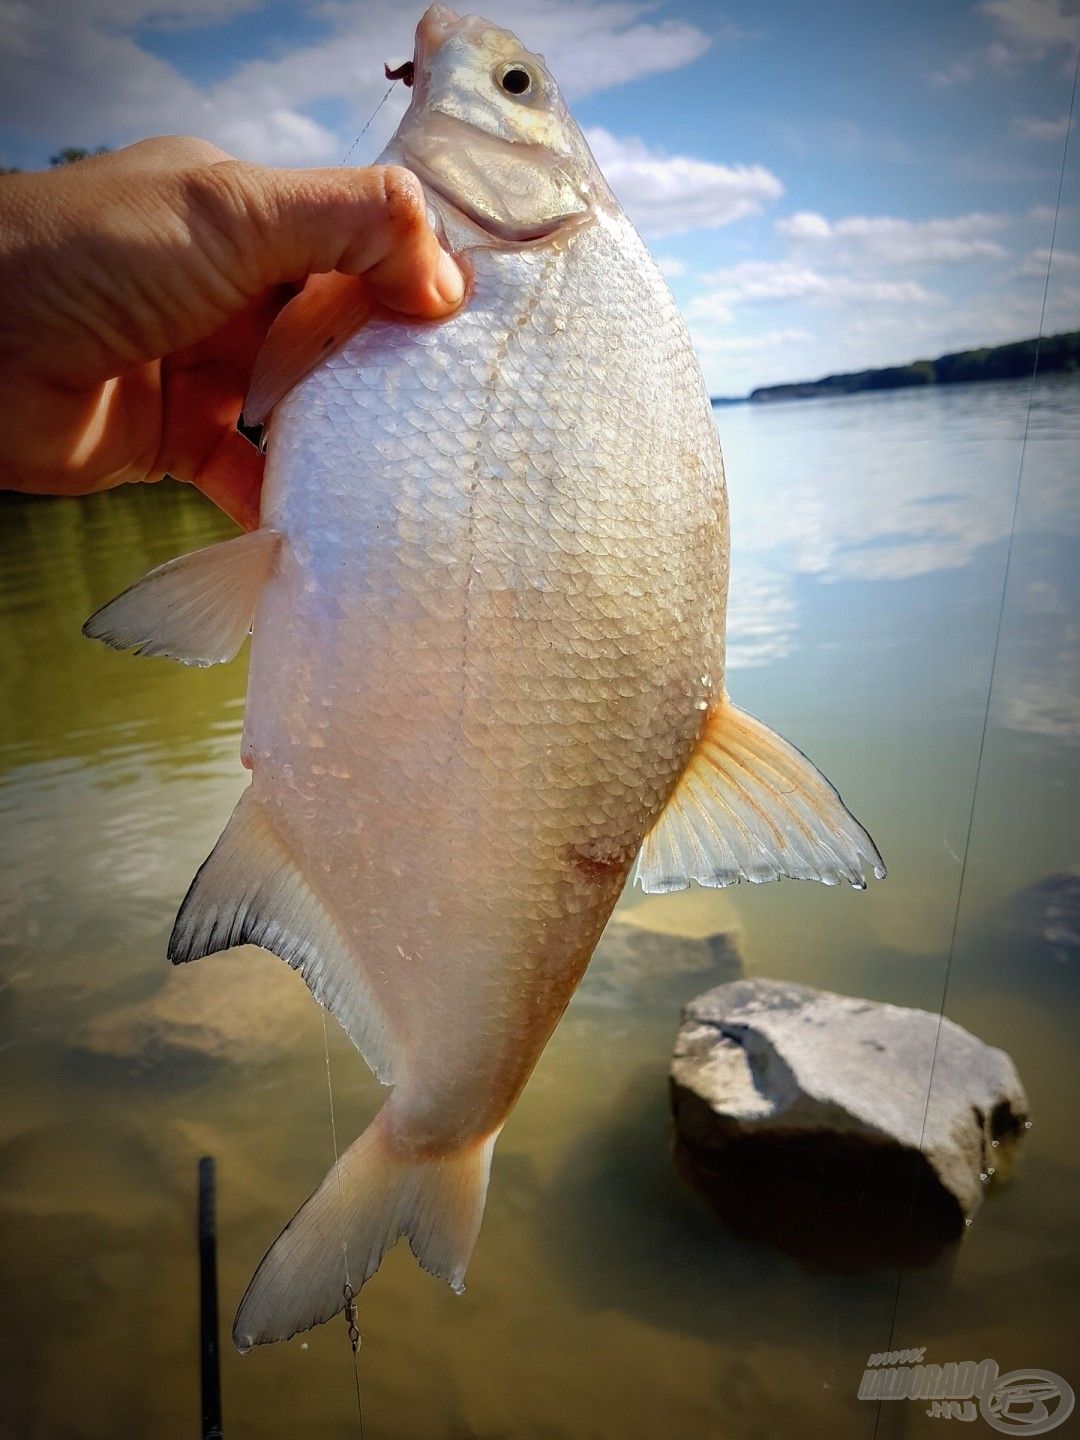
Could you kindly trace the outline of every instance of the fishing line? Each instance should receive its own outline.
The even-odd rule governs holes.
[[[351,1283],[346,1232],[344,1199],[338,1162],[339,1158],[332,1076],[325,1009],[320,1008],[321,1012],[330,1125],[338,1198],[339,1223],[344,1275],[343,1293],[348,1334],[352,1351],[354,1384],[360,1440],[364,1440],[364,1430],[358,1357],[360,1338],[356,1320],[355,1290]],[[365,124],[349,146],[340,163],[345,165],[389,98],[400,75],[392,75],[387,67],[387,76],[391,82]]]
[[[357,147],[392,93],[395,81],[391,82],[386,91],[362,129],[355,137],[342,159],[340,163],[344,165]]]
[[[924,1144],[944,1016],[958,931],[983,762],[989,727],[989,719],[1005,612],[1007,593],[1030,427],[1034,390],[1044,330],[1049,288],[1080,69],[1080,49],[1078,45],[1067,115],[1066,129],[1042,296],[1039,325],[1029,387],[1018,471],[1014,490],[1012,512],[984,713],[981,728],[971,802],[967,819],[960,876],[944,974],[918,1149],[922,1153]],[[898,1274],[890,1324],[889,1349],[894,1341],[904,1274],[902,1268]],[[913,1179],[909,1197],[907,1224],[910,1230],[914,1209],[915,1183]],[[879,1400],[873,1435],[877,1439],[884,1402]]]
[[[321,1015],[331,1134],[334,1162],[334,1171],[337,1183],[340,1238],[343,1260],[344,1279],[343,1294],[345,1300],[348,1335],[353,1355],[353,1371],[360,1440],[364,1440],[364,1429],[358,1363],[360,1339],[356,1324],[355,1291],[351,1284],[345,1223],[345,1210],[338,1161],[339,1157],[331,1066],[325,1009],[320,1006]]]

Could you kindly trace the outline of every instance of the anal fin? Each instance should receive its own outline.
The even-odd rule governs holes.
[[[879,879],[885,877],[885,865],[871,837],[845,806],[836,790],[802,753],[758,720],[724,699],[712,708],[691,759],[667,805],[645,839],[634,873],[635,881],[649,894],[685,889],[692,882],[717,888],[745,880],[758,883],[786,877],[817,880],[832,885],[844,880],[859,889],[865,888],[864,861]]]
[[[301,973],[317,1001],[336,1017],[380,1082],[391,1084],[391,1059],[388,1028],[381,1010],[336,922],[307,881],[249,787],[239,801],[219,841],[194,878],[175,921],[167,952],[174,965],[249,943],[273,952]]]
[[[95,613],[83,625],[83,634],[120,650],[131,649],[142,655],[170,657],[188,665],[207,666],[233,659],[249,633],[259,596],[276,563],[282,536],[272,529],[260,529],[179,557],[158,566]]]

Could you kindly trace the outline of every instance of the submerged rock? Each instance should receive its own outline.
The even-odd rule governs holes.
[[[316,1013],[304,984],[276,957],[249,945],[217,956],[203,964],[164,969],[164,981],[155,995],[114,1009],[88,1022],[73,1038],[77,1047],[107,1059],[172,1066],[186,1058],[216,1063],[263,1062],[273,1059],[312,1035],[311,1024]]]
[[[672,1103],[682,1154],[706,1172],[719,1168],[729,1177],[734,1163],[783,1168],[834,1187],[867,1189],[944,1229],[959,1232],[981,1203],[988,1180],[1001,1173],[1012,1144],[1026,1129],[1027,1099],[1011,1059],[953,1022],[929,1012],[849,997],[778,981],[751,979],[724,984],[695,999],[684,1010],[671,1068]]]
[[[1004,919],[1009,929],[1022,934],[1026,943],[1021,953],[1025,975],[1029,977],[1034,942],[1036,958],[1049,958],[1074,976],[1080,956],[1080,867],[1066,872],[1049,875],[1020,891],[1009,903]]]
[[[699,983],[717,983],[738,978],[744,973],[739,944],[741,934],[730,911],[721,905],[693,908],[673,902],[683,897],[662,896],[616,912],[603,933],[579,991],[578,1006],[632,1007],[636,1010],[653,1002],[663,1005],[665,1014],[686,994],[687,976],[699,976]]]

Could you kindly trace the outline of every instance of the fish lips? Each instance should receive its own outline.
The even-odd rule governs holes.
[[[525,244],[545,240],[557,233],[580,224],[590,217],[591,209],[587,201],[571,187],[567,187],[566,203],[548,207],[542,219],[530,214],[518,215],[488,182],[489,178],[469,156],[456,158],[447,174],[446,164],[430,165],[407,144],[403,147],[405,162],[426,188],[489,236],[506,243]],[[480,181],[480,188],[473,187],[471,200],[460,180],[467,167],[470,179]]]

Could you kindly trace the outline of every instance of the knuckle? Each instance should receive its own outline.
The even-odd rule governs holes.
[[[383,199],[389,221],[401,238],[416,238],[427,229],[426,205],[422,184],[412,172],[400,166],[386,166],[381,173]]]
[[[177,154],[188,156],[193,163],[211,164],[233,159],[228,153],[215,144],[200,137],[186,136],[166,136],[166,143],[175,148]]]
[[[197,218],[219,225],[241,202],[240,192],[244,179],[238,172],[242,163],[230,160],[206,164],[193,164],[181,173],[180,182],[184,196]]]
[[[189,227],[207,258],[216,261],[222,272],[228,271],[239,279],[246,270],[246,260],[263,230],[269,231],[274,223],[273,208],[259,183],[261,167],[230,158],[208,164],[194,165],[182,172],[180,183]]]
[[[247,206],[255,200],[258,180],[262,172],[261,167],[231,157],[194,167],[191,172],[199,194],[209,203],[227,204],[237,206]]]
[[[193,165],[210,165],[229,158],[228,153],[211,142],[200,137],[187,135],[165,135],[138,141],[127,147],[120,153],[139,158],[145,157],[163,163]]]
[[[274,186],[266,184],[266,173],[261,166],[229,158],[193,168],[187,172],[190,198],[200,217],[226,237],[254,237],[264,230],[270,230],[279,220],[279,197]]]

